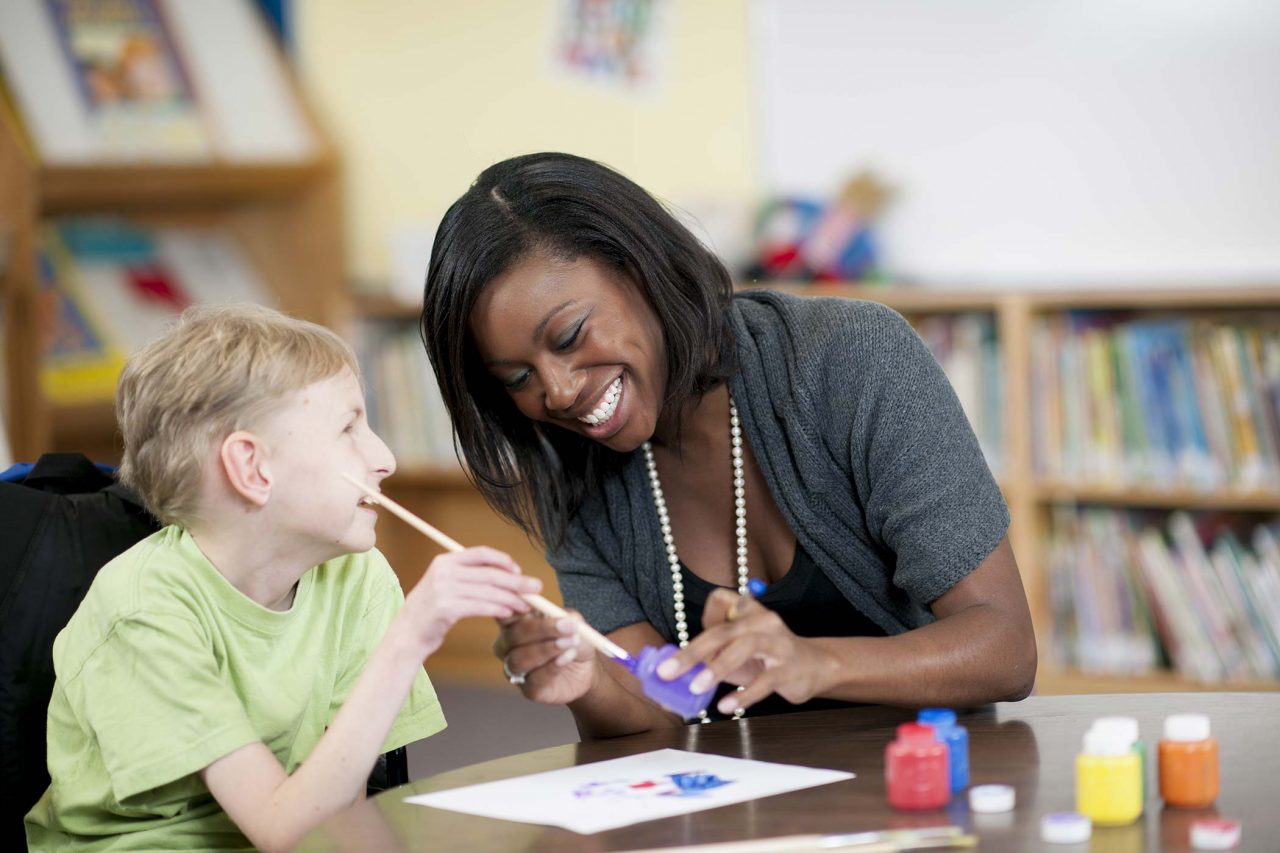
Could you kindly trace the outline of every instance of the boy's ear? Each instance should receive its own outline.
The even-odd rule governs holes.
[[[267,503],[273,481],[269,470],[265,442],[260,436],[246,431],[235,431],[224,439],[220,449],[220,461],[230,487],[253,505],[261,507]]]

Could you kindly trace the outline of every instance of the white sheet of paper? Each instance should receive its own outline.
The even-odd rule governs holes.
[[[855,774],[668,749],[621,758],[515,778],[408,797],[406,802],[498,819],[558,826],[580,833],[593,833],[641,822],[704,810],[852,778]]]

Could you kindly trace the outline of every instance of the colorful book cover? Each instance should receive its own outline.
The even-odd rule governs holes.
[[[45,0],[62,52],[72,68],[81,103],[97,130],[103,152],[144,157],[201,158],[209,155],[210,143],[194,90],[161,11],[154,0]]]
[[[39,379],[45,396],[56,404],[74,404],[112,400],[117,379],[127,352],[112,340],[102,318],[97,312],[80,279],[75,263],[56,228],[47,228],[42,235],[39,261],[42,313],[48,319]]]

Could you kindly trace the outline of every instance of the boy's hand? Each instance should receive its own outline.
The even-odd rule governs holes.
[[[502,620],[530,612],[530,605],[522,598],[522,594],[540,592],[542,583],[536,578],[524,576],[511,556],[492,548],[479,546],[435,557],[422,578],[409,593],[398,619],[405,620],[415,639],[421,644],[424,658],[439,649],[449,629],[462,618],[484,616]]]

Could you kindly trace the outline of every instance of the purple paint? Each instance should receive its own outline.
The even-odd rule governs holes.
[[[655,671],[661,662],[679,651],[678,646],[667,644],[660,648],[645,646],[636,658],[617,659],[619,663],[633,673],[639,681],[645,695],[666,709],[686,719],[694,718],[710,704],[715,692],[715,685],[701,693],[690,692],[689,684],[705,667],[699,664],[672,680],[664,680]]]

